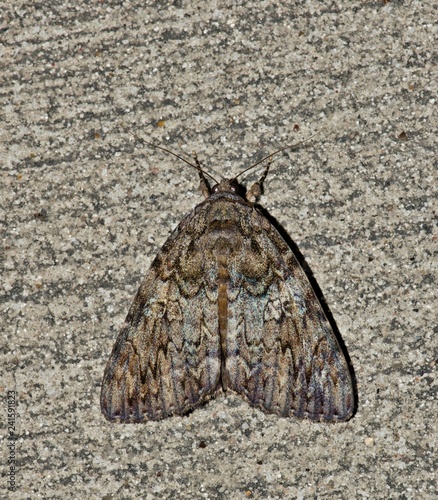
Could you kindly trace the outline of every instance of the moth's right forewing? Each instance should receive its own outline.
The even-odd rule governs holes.
[[[295,403],[292,407],[294,416],[309,418],[313,420],[346,421],[353,415],[355,402],[351,370],[347,361],[346,356],[306,274],[292,251],[275,228],[271,225],[266,233],[279,249],[285,264],[285,287],[288,298],[286,310],[290,319],[290,326],[288,330],[299,339],[299,355],[295,360],[295,366],[299,367],[299,374],[294,392]]]
[[[354,399],[350,371],[341,348],[307,277],[289,247],[275,228],[260,214],[254,211],[252,215],[252,228],[246,229],[242,226],[243,247],[240,261],[236,259],[235,269],[231,269],[230,276],[239,277],[229,283],[234,298],[230,304],[227,360],[226,365],[230,381],[230,388],[243,396],[253,405],[266,411],[284,416],[294,416],[316,420],[347,420],[353,413]]]

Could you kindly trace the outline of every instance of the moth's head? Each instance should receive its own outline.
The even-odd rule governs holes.
[[[223,179],[212,187],[211,192],[213,194],[221,192],[225,192],[232,193],[242,196],[244,195],[242,186],[238,183],[236,179]]]

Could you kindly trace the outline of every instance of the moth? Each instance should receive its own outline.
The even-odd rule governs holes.
[[[176,156],[198,170],[201,189],[207,198],[184,218],[159,251],[139,289],[116,341],[104,373],[101,392],[101,409],[105,417],[112,422],[142,422],[161,419],[173,415],[184,415],[203,404],[221,390],[239,394],[252,406],[283,417],[293,416],[318,421],[346,421],[354,413],[354,394],[350,369],[343,351],[306,275],[292,251],[278,231],[258,209],[256,203],[270,167],[269,161],[261,179],[250,188],[246,195],[237,181],[237,177],[216,182],[213,177],[203,171],[198,161],[194,164],[163,148],[155,146]],[[211,188],[206,176],[211,177],[216,184]],[[273,153],[263,160],[271,160]]]

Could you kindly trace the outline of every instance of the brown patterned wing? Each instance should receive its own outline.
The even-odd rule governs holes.
[[[209,399],[217,388],[220,378],[220,349],[219,345],[217,305],[213,297],[208,297],[203,285],[202,260],[197,250],[192,247],[193,234],[186,234],[185,229],[190,220],[190,215],[172,235],[157,256],[129,311],[125,324],[120,332],[105,370],[101,392],[101,410],[109,421],[140,422],[148,420],[157,420],[172,415],[182,415]]]
[[[280,235],[261,214],[253,212],[253,232],[245,235],[245,246],[242,253],[245,257],[231,270],[226,369],[228,373],[229,388],[245,397],[250,404],[265,411],[283,416],[294,416],[313,420],[340,421],[348,420],[354,412],[354,395],[349,367],[335,335],[309,282],[307,277],[288,246]]]

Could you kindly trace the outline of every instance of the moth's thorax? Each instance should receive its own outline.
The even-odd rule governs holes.
[[[248,210],[253,210],[253,207],[243,198],[237,194],[229,191],[216,191],[202,204],[198,207],[197,212],[199,215],[198,222],[202,228],[199,239],[195,242],[195,247],[201,250],[201,252],[212,257],[214,262],[217,262],[217,257],[224,256],[230,257],[241,251],[243,244],[243,238],[246,236],[247,230],[245,226],[245,220],[248,216]]]

